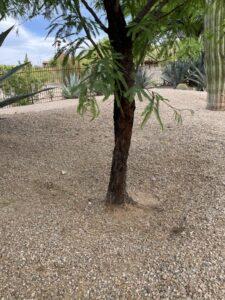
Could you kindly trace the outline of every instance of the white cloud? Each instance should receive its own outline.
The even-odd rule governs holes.
[[[7,29],[12,25],[16,25],[15,28],[9,35],[0,49],[0,64],[4,64],[9,65],[16,64],[20,61],[23,61],[26,54],[27,54],[29,59],[33,64],[38,65],[42,64],[43,61],[52,58],[55,52],[55,49],[52,45],[55,40],[51,37],[47,38],[38,36],[34,34],[28,30],[22,25],[18,25],[18,22],[12,18],[7,19],[0,22],[0,32],[1,32]]]

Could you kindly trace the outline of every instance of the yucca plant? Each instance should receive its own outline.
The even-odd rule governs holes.
[[[15,95],[11,97],[7,98],[3,100],[0,99],[0,108],[10,105],[19,101],[23,99],[31,97],[41,92],[46,91],[51,89],[53,88],[48,88],[37,91],[30,93],[19,95]],[[11,77],[14,74],[26,66],[27,66],[28,63],[24,63],[17,66],[6,72],[2,75],[0,77],[0,89],[2,88],[4,81]],[[8,29],[0,34],[0,48],[3,44],[3,43],[10,32],[12,31],[13,27],[13,26]]]
[[[62,90],[62,94],[64,98],[69,99],[77,98],[79,97],[79,93],[78,86],[80,82],[80,81],[77,75],[76,74],[72,74],[68,77],[70,78],[65,79],[65,85],[64,85]]]

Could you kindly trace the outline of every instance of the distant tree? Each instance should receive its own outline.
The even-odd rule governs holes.
[[[177,38],[181,39],[184,32],[188,33],[195,29],[193,24],[196,24],[196,17],[204,6],[204,0],[102,0],[91,1],[87,0],[44,0],[40,1],[30,0],[5,0],[7,12],[23,15],[30,11],[32,16],[42,13],[53,21],[50,27],[50,33],[55,33],[56,42],[60,41],[62,46],[60,52],[69,55],[74,55],[81,59],[89,59],[90,65],[79,86],[79,101],[78,112],[83,113],[89,109],[97,117],[99,109],[94,96],[97,92],[102,92],[105,101],[110,95],[114,94],[114,126],[115,144],[113,155],[110,179],[106,198],[106,202],[110,204],[121,204],[133,202],[127,192],[126,182],[127,176],[127,163],[131,141],[135,107],[135,96],[142,100],[147,98],[148,104],[143,114],[143,123],[145,123],[153,112],[162,126],[162,122],[159,113],[159,103],[164,100],[160,95],[145,90],[135,84],[135,74],[152,45],[172,45]],[[96,42],[103,35],[107,35],[109,42],[106,46]],[[178,112],[174,111],[179,120]],[[53,14],[57,17],[53,20]]]
[[[207,76],[207,89],[208,93],[207,104],[207,108],[213,110],[225,110],[225,4],[224,0],[208,1],[209,6],[205,16],[205,61]]]

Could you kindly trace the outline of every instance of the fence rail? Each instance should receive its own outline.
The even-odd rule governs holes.
[[[42,92],[34,96],[27,99],[24,99],[12,105],[14,106],[30,104],[37,102],[41,102],[41,103],[65,99],[63,95],[63,87],[68,85],[72,75],[80,76],[82,69],[81,67],[68,68],[46,67],[38,67],[36,68],[29,66],[23,69],[6,80],[0,88],[0,99],[4,99],[11,96],[20,95],[51,87],[55,88],[54,89]],[[160,84],[161,82],[161,68],[157,67],[146,67],[145,65],[145,69],[151,78],[155,83]],[[0,75],[11,68],[8,67],[3,70],[0,70]]]
[[[42,92],[34,96],[27,99],[23,99],[17,103],[13,104],[13,106],[23,105],[27,104],[31,104],[35,102],[46,102],[64,99],[62,92],[63,90],[63,86],[68,84],[72,75],[75,74],[79,76],[82,68],[51,68],[47,67],[43,68],[36,68],[28,66],[13,75],[4,81],[4,84],[0,88],[0,99],[5,99],[12,96],[25,94],[40,90],[51,87],[55,88],[54,89]],[[0,71],[0,75],[9,70],[9,67],[5,67],[5,69]]]

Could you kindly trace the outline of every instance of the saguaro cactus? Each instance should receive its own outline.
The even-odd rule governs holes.
[[[205,17],[205,62],[207,77],[207,90],[208,94],[207,103],[207,108],[213,110],[225,110],[225,0],[207,0],[209,7]]]

